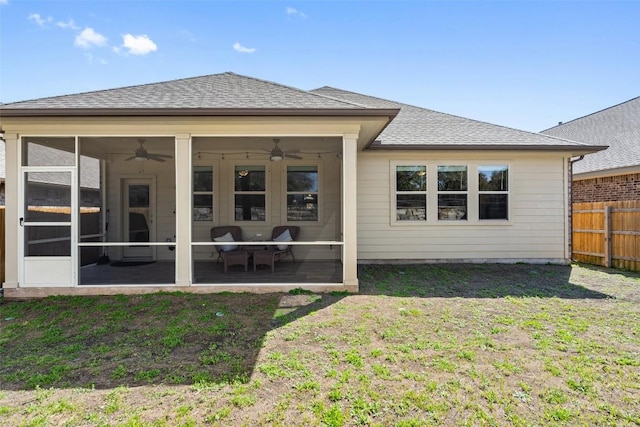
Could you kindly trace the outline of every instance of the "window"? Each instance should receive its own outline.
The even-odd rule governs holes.
[[[213,221],[213,168],[209,166],[195,166],[193,169],[193,221]]]
[[[395,187],[396,193],[396,221],[426,221],[427,217],[427,170],[426,166],[398,165],[396,168],[395,179],[396,183]]]
[[[287,221],[318,221],[318,166],[287,166],[287,196]]]
[[[257,165],[249,166],[235,166],[234,173],[234,179],[235,183],[234,188],[234,213],[236,221],[266,221],[266,173],[265,166]]]
[[[438,166],[437,174],[438,190],[438,220],[454,221],[455,220],[467,220],[467,192],[468,188],[467,179],[467,166]]]
[[[479,209],[479,220],[508,220],[508,166],[499,165],[497,166],[478,166],[478,173]]]

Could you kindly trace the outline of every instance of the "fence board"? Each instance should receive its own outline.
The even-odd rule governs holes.
[[[572,219],[573,230],[572,241],[573,259],[582,262],[605,266],[607,265],[607,254],[611,260],[611,266],[640,272],[640,200],[631,200],[629,201],[606,202],[574,203]],[[605,213],[606,206],[611,209],[608,228]],[[607,242],[610,246],[610,254],[607,248]]]

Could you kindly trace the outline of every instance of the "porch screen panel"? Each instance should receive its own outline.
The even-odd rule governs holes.
[[[71,172],[25,172],[25,205],[23,222],[24,230],[24,255],[28,257],[39,256],[56,256],[65,257],[71,255]]]
[[[22,166],[75,166],[75,137],[24,137],[22,148]]]
[[[24,222],[67,222],[71,221],[71,174],[68,172],[26,172],[25,211]]]

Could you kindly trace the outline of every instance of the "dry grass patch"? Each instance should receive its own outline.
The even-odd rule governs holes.
[[[637,274],[581,266],[485,265],[416,265],[408,266],[362,266],[360,295],[299,293],[263,295],[239,294],[208,295],[164,294],[124,297],[60,298],[0,304],[0,425],[120,425],[124,426],[225,425],[382,425],[640,425],[640,279]]]

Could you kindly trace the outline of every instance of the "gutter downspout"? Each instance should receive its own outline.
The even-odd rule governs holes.
[[[568,208],[569,232],[569,240],[568,244],[569,248],[569,254],[571,261],[576,261],[572,258],[573,252],[573,223],[572,219],[573,205],[573,164],[584,159],[584,154],[576,158],[569,159],[569,178],[568,182],[569,186],[569,204]]]

